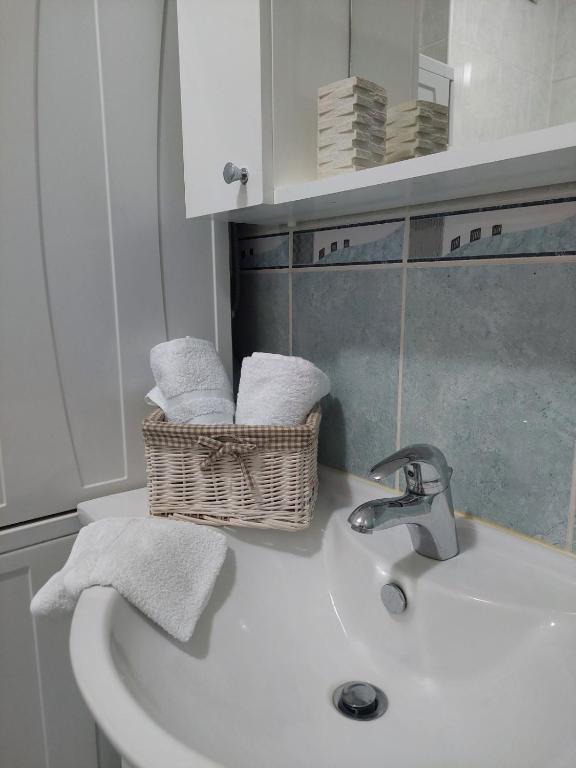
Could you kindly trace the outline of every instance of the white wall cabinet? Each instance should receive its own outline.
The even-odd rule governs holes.
[[[348,76],[348,0],[219,0],[210,4],[200,0],[178,0],[178,28],[187,216],[194,217],[223,212],[240,211],[257,206],[274,203],[274,186],[283,181],[303,181],[314,177],[316,165],[316,91],[319,86]],[[223,167],[229,161],[248,170],[248,184],[224,182]]]
[[[387,85],[391,105],[415,98],[417,86],[419,0],[362,0],[353,4],[354,19],[351,25],[349,0],[219,0],[210,4],[199,0],[178,0],[178,28],[187,216],[192,217],[235,211],[234,220],[241,220],[244,210],[275,202],[274,189],[289,184],[307,182],[316,178],[317,154],[317,91],[320,86],[348,77],[350,71]],[[227,161],[249,170],[248,182],[227,184],[221,174]]]
[[[316,96],[318,87],[354,74],[375,80],[387,88],[390,106],[422,96],[445,102],[449,78],[439,78],[428,70],[419,84],[420,0],[353,0],[351,18],[348,0],[217,0],[208,4],[199,0],[178,0],[178,13],[187,214],[190,218],[215,213],[230,221],[284,226],[293,222],[372,211],[571,181],[576,157],[576,123],[564,125],[426,156],[322,179],[316,179]],[[221,172],[227,161],[249,168],[250,176],[246,186],[225,183]]]
[[[24,526],[19,530],[5,532],[0,538],[0,763],[4,768],[119,768],[120,760],[97,728],[78,691],[70,664],[68,645],[70,622],[69,617],[33,619],[29,611],[30,598],[46,580],[63,565],[71,549],[75,536],[67,534],[53,540],[41,541],[77,528],[75,516]],[[20,546],[25,540],[38,542],[30,546]],[[19,548],[10,551],[11,545]]]
[[[183,133],[185,137],[184,146],[186,206],[188,216],[196,216],[272,202],[272,178],[271,155],[272,150],[270,10],[270,0],[218,0],[208,3],[203,0],[178,0],[178,19]],[[226,184],[223,178],[223,168],[228,161],[249,170],[249,184]]]

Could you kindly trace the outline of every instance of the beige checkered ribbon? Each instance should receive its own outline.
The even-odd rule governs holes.
[[[143,431],[145,440],[148,444],[186,449],[201,438],[213,439],[223,442],[247,443],[254,444],[258,449],[301,450],[307,448],[316,437],[320,415],[319,409],[315,408],[309,415],[305,423],[292,427],[240,425],[235,424],[199,425],[183,425],[165,421],[165,415],[160,409],[156,410],[143,421]]]

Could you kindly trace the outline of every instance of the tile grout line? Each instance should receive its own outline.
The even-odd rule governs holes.
[[[572,79],[576,76],[574,75],[568,75],[566,76],[554,79],[552,82],[557,82],[557,83]]]
[[[313,266],[304,266],[295,268],[294,271],[305,273],[327,271],[338,271],[396,269],[419,269],[461,267],[528,265],[532,264],[547,265],[570,263],[576,263],[576,254],[559,254],[552,256],[544,256],[536,254],[531,256],[516,257],[512,256],[505,256],[494,258],[462,259],[444,259],[414,262],[377,262],[372,264],[352,263],[337,265]],[[241,268],[241,272],[275,273],[281,274],[292,272],[292,267],[282,267]]]
[[[392,262],[378,262],[372,263],[352,262],[344,264],[336,264],[316,266],[312,265],[308,266],[299,266],[294,268],[295,272],[309,273],[313,272],[330,271],[372,270],[379,269],[400,269],[404,266],[401,261],[396,261]]]
[[[370,224],[401,221],[408,215],[407,211],[411,211],[413,217],[420,218],[455,216],[485,212],[510,210],[535,206],[554,205],[576,202],[575,190],[570,182],[556,187],[569,186],[566,190],[559,189],[551,194],[548,187],[542,188],[507,191],[508,198],[500,202],[494,202],[495,195],[484,195],[473,199],[477,203],[471,208],[467,197],[449,201],[444,201],[445,205],[438,203],[423,203],[416,206],[403,206],[359,213],[336,216],[328,216],[308,221],[301,221],[291,225],[248,224],[258,231],[245,235],[240,239],[251,239],[261,237],[271,237],[287,234],[290,227],[296,232],[307,232],[363,226]],[[464,202],[468,203],[462,208],[458,206]],[[342,223],[333,225],[336,220]]]
[[[474,514],[455,509],[455,513],[456,517],[464,520],[470,520],[484,527],[491,528],[499,531],[505,535],[534,544],[564,556],[566,555],[576,560],[576,552],[569,551],[563,546],[554,544],[544,540],[509,527],[494,520],[478,516]],[[364,476],[354,474],[350,472],[325,465],[320,465],[327,467],[330,471],[335,472],[362,482],[363,484],[381,487],[381,485],[369,480]],[[392,487],[384,486],[390,490],[395,490]]]
[[[293,237],[294,229],[290,228],[288,232],[288,315],[288,352],[291,357],[293,353],[293,306],[292,308],[293,294],[292,278],[293,272]]]
[[[405,218],[404,227],[403,255],[401,291],[400,322],[399,355],[398,366],[398,379],[397,400],[396,423],[396,450],[400,450],[403,389],[405,322],[406,299],[407,287],[407,265],[409,253],[409,240],[410,218],[409,212]]]
[[[572,552],[572,550],[574,539],[574,531],[576,520],[576,441],[575,441],[573,462],[572,467],[571,488],[568,512],[567,528],[565,544],[565,548]]]
[[[553,48],[551,61],[554,62],[550,79],[550,87],[547,94],[546,114],[547,124],[550,124],[550,120],[552,112],[552,97],[553,83],[555,82],[554,73],[555,66],[558,49],[558,25],[560,13],[560,3],[557,1],[554,14],[554,31]],[[529,109],[532,109],[532,94],[534,83],[532,80],[529,91],[530,97]]]
[[[412,269],[454,266],[456,267],[475,266],[497,266],[517,264],[524,265],[537,263],[538,264],[549,264],[570,263],[576,261],[576,253],[559,253],[551,255],[541,254],[536,253],[531,255],[516,256],[512,254],[495,257],[484,257],[461,259],[442,258],[408,262],[408,267]]]

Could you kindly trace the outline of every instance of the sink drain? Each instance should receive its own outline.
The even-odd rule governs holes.
[[[357,681],[350,681],[339,686],[333,693],[333,703],[337,710],[342,714],[352,719],[365,721],[375,719],[381,716],[387,711],[388,701],[384,692],[377,687],[365,682]]]

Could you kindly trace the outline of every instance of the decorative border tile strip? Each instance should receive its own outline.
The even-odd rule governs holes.
[[[569,255],[576,254],[576,198],[559,199],[495,206],[411,217],[409,262],[447,261],[544,256]]]
[[[235,245],[238,253],[238,267],[242,270],[273,269],[285,268],[289,266],[289,236],[287,232],[280,233],[239,237]]]
[[[404,235],[404,217],[367,222],[352,223],[298,230],[294,232],[293,268],[340,266],[353,264],[360,265],[383,263],[402,263]]]

